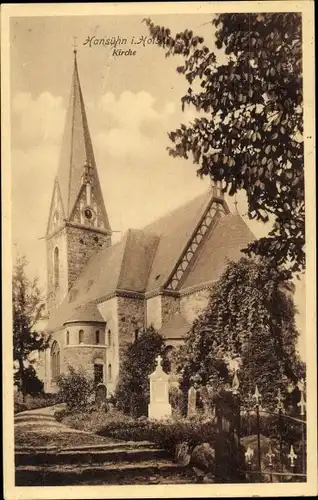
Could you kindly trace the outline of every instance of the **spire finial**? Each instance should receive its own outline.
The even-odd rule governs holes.
[[[77,43],[77,37],[75,36],[73,36],[73,52],[75,57],[76,57],[78,44]]]

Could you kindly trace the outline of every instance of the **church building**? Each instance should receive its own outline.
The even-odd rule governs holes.
[[[112,245],[112,231],[105,206],[92,144],[79,77],[75,50],[74,67],[70,99],[57,174],[54,183],[46,234],[48,295],[47,306],[49,317],[46,332],[51,335],[50,348],[40,355],[39,374],[44,381],[44,391],[57,392],[57,375],[66,372],[69,365],[75,368],[82,366],[90,372],[96,383],[105,383],[109,395],[114,391],[125,346],[134,340],[143,329],[153,325],[162,335],[170,348],[179,345],[190,328],[193,320],[207,304],[210,289],[225,269],[228,259],[237,260],[241,257],[240,250],[255,238],[239,214],[229,212],[220,184],[213,184],[209,191],[193,199],[185,205],[155,221],[142,229],[129,229],[118,243]]]

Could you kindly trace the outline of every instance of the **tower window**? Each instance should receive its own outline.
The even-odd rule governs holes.
[[[55,341],[54,341],[51,348],[51,375],[52,381],[56,381],[57,378],[60,374],[60,351],[59,344]]]
[[[104,373],[104,365],[99,363],[94,363],[94,380],[95,384],[103,383]]]
[[[110,346],[112,342],[112,337],[111,330],[108,330],[108,345]]]
[[[100,332],[98,329],[95,333],[95,342],[96,344],[100,344]]]
[[[69,345],[70,341],[70,337],[69,332],[68,330],[66,333],[66,344]]]
[[[80,329],[82,330],[79,330],[79,344],[83,344],[84,342],[84,330]]]
[[[55,247],[54,252],[54,284],[55,288],[58,288],[59,286],[59,266],[60,268],[59,259],[59,248],[57,247]]]
[[[111,364],[108,364],[108,381],[111,381],[112,379],[112,368]]]

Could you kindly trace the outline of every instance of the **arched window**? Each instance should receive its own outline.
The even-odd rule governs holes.
[[[94,364],[94,380],[95,384],[103,383],[104,379],[104,364],[102,360],[100,359],[95,359]]]
[[[84,330],[80,329],[82,330],[79,330],[79,344],[83,344],[84,342]]]
[[[58,288],[59,286],[59,266],[60,268],[59,259],[59,248],[57,247],[55,247],[54,252],[54,284],[55,288]]]
[[[100,344],[100,332],[98,329],[95,333],[95,342],[96,344]]]
[[[112,342],[112,337],[111,330],[108,330],[108,345],[110,346]]]
[[[59,344],[55,341],[54,341],[51,348],[51,376],[53,383],[57,378],[60,374],[60,349]]]
[[[69,345],[70,341],[69,331],[67,331],[66,334],[66,345]]]
[[[108,364],[108,372],[107,376],[109,382],[110,381],[112,380],[112,368],[111,364]]]

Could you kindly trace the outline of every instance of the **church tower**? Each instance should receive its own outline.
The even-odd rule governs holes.
[[[77,63],[77,51],[74,49],[74,67],[69,106],[67,114],[59,165],[54,184],[46,234],[47,256],[47,286],[48,296],[47,301],[49,314],[60,304],[79,275],[89,257],[100,249],[111,245],[111,230],[104,203],[90,135],[79,77]]]

